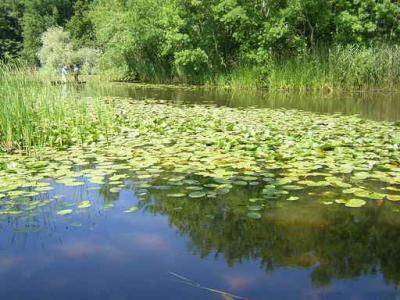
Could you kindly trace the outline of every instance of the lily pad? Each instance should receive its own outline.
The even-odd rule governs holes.
[[[57,214],[62,216],[72,214],[73,212],[73,210],[71,209],[63,209],[65,210],[61,210],[57,212]]]
[[[187,195],[183,193],[174,193],[172,194],[167,194],[167,197],[178,198],[184,197]]]
[[[123,211],[126,213],[133,213],[138,211],[140,209],[136,206],[132,206],[134,207],[131,207],[126,210]]]
[[[193,192],[189,194],[189,197],[192,198],[201,198],[206,196],[206,193],[205,192],[197,191],[195,192]]]
[[[364,206],[366,203],[366,201],[361,199],[351,199],[346,202],[345,206],[354,208],[358,208]]]
[[[79,203],[78,208],[82,209],[91,207],[91,203],[88,201],[83,201]]]
[[[400,201],[400,195],[388,195],[386,196],[388,200],[393,201]]]
[[[247,216],[252,219],[261,219],[262,215],[260,213],[256,212],[251,212],[247,213]]]
[[[257,211],[262,210],[262,206],[256,205],[252,206],[249,206],[248,209],[252,211]]]

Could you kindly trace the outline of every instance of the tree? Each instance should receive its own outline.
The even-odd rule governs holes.
[[[41,37],[42,48],[38,51],[38,57],[42,66],[49,71],[56,70],[62,65],[72,65],[74,57],[74,53],[70,39],[70,34],[64,30],[60,27],[50,27]]]
[[[162,54],[161,47],[163,36],[163,32],[159,25],[160,15],[164,2],[160,0],[130,0],[126,1],[118,0],[99,0],[95,4],[90,14],[90,18],[94,24],[97,46],[103,50],[102,65],[104,69],[111,69],[131,79],[149,80],[155,80],[168,74],[168,64]]]
[[[71,18],[73,11],[73,5],[76,0],[25,0],[25,10],[23,15],[22,24],[24,43],[24,57],[31,63],[38,63],[37,57],[36,55],[41,45],[40,40],[41,34],[51,27],[56,26],[64,26],[67,21]]]
[[[75,49],[71,41],[70,33],[59,27],[50,27],[47,31],[42,34],[41,39],[42,46],[38,53],[38,57],[42,66],[42,70],[48,73],[53,73],[59,69],[61,65],[71,66],[74,65],[80,65],[83,72],[91,74],[95,69],[99,60],[100,52],[97,50],[87,47]]]
[[[95,40],[93,24],[90,19],[89,16],[92,0],[77,0],[73,8],[73,15],[66,25],[66,29],[71,33],[71,37],[74,44],[78,47],[89,46],[89,47],[94,45],[94,38]]]
[[[95,42],[104,50],[103,65],[106,69],[115,68],[126,78],[155,81],[177,78],[181,81],[198,82],[204,77],[223,72],[229,72],[241,65],[256,66],[260,74],[267,74],[272,61],[308,55],[309,53],[334,47],[338,45],[349,45],[363,46],[385,42],[394,43],[400,39],[400,4],[393,0],[248,0],[171,0],[167,1],[153,0],[146,1],[142,0],[99,0],[90,5],[89,17],[95,31]]]
[[[20,19],[22,15],[22,5],[20,1],[16,0],[6,0],[0,3],[0,59],[6,57],[13,57],[17,55],[21,49],[22,39],[21,29],[20,24]]]

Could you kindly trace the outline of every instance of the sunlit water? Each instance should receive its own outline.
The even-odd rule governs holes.
[[[250,198],[256,197],[260,191],[255,187],[238,187],[217,199],[182,199],[165,197],[170,192],[161,185],[153,187],[148,195],[143,196],[134,181],[126,180],[124,188],[118,192],[110,192],[108,187],[91,183],[85,179],[85,185],[68,187],[52,182],[55,188],[49,195],[63,195],[62,201],[41,208],[39,213],[29,218],[9,216],[0,218],[0,299],[232,299],[217,291],[224,291],[246,299],[398,299],[400,295],[397,287],[400,282],[400,215],[396,204],[369,205],[360,209],[351,209],[340,206],[319,204],[314,201],[280,202],[269,207],[263,219],[254,220],[243,216],[240,212]],[[356,95],[339,98],[325,98],[317,95],[300,97],[288,95],[265,99],[253,94],[235,94],[220,91],[165,89],[144,89],[121,85],[100,89],[102,95],[202,102],[215,102],[220,105],[239,106],[259,106],[292,108],[328,113],[359,114],[369,119],[398,121],[400,113],[400,98],[396,96]],[[93,205],[89,208],[80,210],[73,214],[62,216],[55,212],[89,199]],[[123,213],[132,206],[140,207],[136,213]],[[81,93],[91,93],[89,87]]]

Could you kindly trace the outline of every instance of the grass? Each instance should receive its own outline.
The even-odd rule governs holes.
[[[361,91],[374,90],[393,90],[399,88],[400,78],[400,46],[390,46],[386,45],[371,47],[350,46],[338,46],[317,54],[306,54],[297,57],[284,59],[273,59],[269,66],[259,66],[255,67],[243,65],[226,74],[221,74],[208,81],[208,85],[214,85],[241,89],[246,88],[266,88],[271,91],[288,91],[331,90]]]
[[[63,147],[78,144],[84,144],[107,138],[115,128],[112,121],[115,115],[112,106],[103,101],[92,98],[86,98],[70,93],[67,96],[60,86],[52,86],[48,80],[20,65],[10,65],[0,64],[0,150],[9,152],[16,150],[28,151],[40,147]]]

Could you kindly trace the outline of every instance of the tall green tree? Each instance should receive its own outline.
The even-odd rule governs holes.
[[[21,1],[17,0],[5,0],[0,3],[0,59],[6,57],[13,57],[17,55],[21,49],[22,41],[22,35],[21,31],[20,20],[22,16],[23,7]]]
[[[113,67],[118,66],[127,77],[145,80],[157,80],[157,76],[189,81],[197,81],[206,74],[228,72],[239,64],[267,66],[271,60],[277,59],[281,60],[293,57],[306,55],[310,52],[328,48],[338,45],[354,45],[362,47],[366,45],[384,43],[395,43],[400,41],[400,4],[394,0],[205,0],[170,0],[166,1],[154,0],[98,0],[93,3],[89,16],[94,28],[96,44],[103,49],[105,66]],[[86,20],[83,14],[80,20]]]
[[[76,1],[77,0],[25,0],[25,10],[23,15],[22,24],[24,43],[24,55],[29,62],[33,63],[37,63],[37,52],[41,46],[40,37],[42,33],[52,26],[65,26],[66,22],[70,19],[73,13],[73,7]]]
[[[161,11],[164,1],[160,0],[99,0],[95,4],[90,14],[95,29],[97,46],[101,48],[104,53],[102,63],[105,68],[117,69],[125,74],[132,79],[151,80],[161,76],[167,72],[168,64],[162,54],[161,48],[163,36],[163,32],[159,25]]]
[[[70,32],[72,39],[76,47],[93,46],[95,38],[93,24],[89,18],[89,14],[93,0],[77,0],[73,7],[73,14],[71,18],[66,25],[66,29]]]

